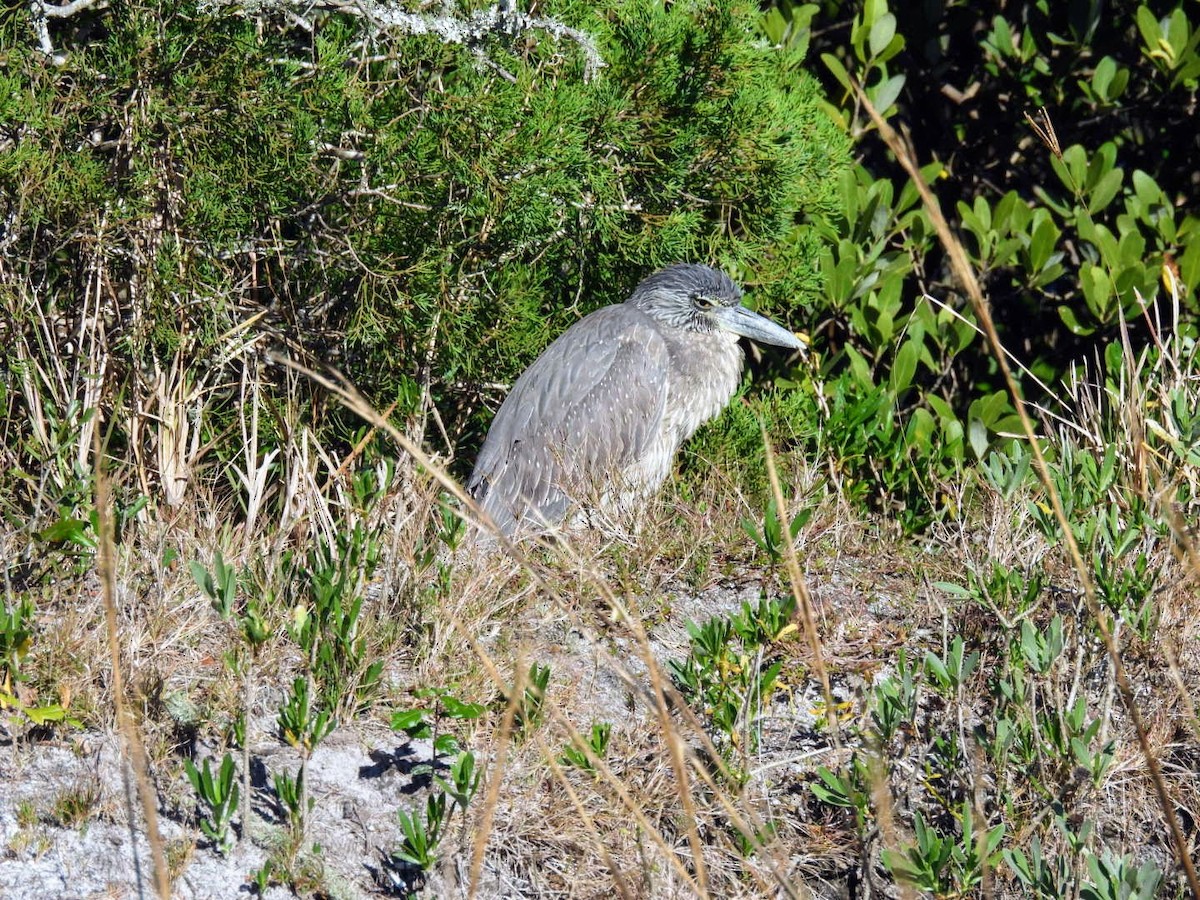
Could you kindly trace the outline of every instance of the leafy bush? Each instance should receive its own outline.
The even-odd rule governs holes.
[[[127,385],[130,409],[152,408],[152,372],[175,358],[205,399],[205,436],[220,436],[238,401],[222,383],[222,367],[269,345],[336,364],[383,406],[396,400],[398,416],[414,417],[436,404],[450,444],[477,439],[499,383],[509,382],[558,331],[595,306],[621,300],[649,269],[681,258],[718,262],[754,289],[755,301],[786,316],[820,294],[818,224],[835,209],[837,175],[848,166],[848,141],[822,111],[819,85],[799,68],[802,54],[768,47],[757,36],[755,6],[731,0],[679,5],[552,3],[533,16],[500,13],[492,24],[456,8],[410,16],[472,35],[465,43],[403,25],[375,30],[347,11],[329,10],[302,23],[265,5],[214,4],[130,2],[118,15],[97,6],[50,30],[63,64],[51,67],[30,37],[28,10],[0,20],[7,53],[0,94],[0,121],[11,123],[0,159],[7,261],[0,273],[6,316],[19,339],[3,349],[6,364],[68,354],[67,336],[82,329],[111,351],[109,372]],[[151,459],[162,428],[136,427],[118,413],[119,437]],[[12,390],[5,414],[22,429],[29,403]],[[219,440],[211,452],[228,458],[237,452]],[[342,429],[336,413],[325,428]]]
[[[863,489],[859,496],[902,506],[909,531],[954,511],[930,486],[957,477],[963,463],[1003,448],[1020,429],[1010,400],[964,299],[950,280],[940,247],[908,176],[886,157],[853,87],[858,82],[881,113],[904,124],[925,167],[921,172],[959,228],[968,257],[983,281],[1004,345],[1014,351],[1023,395],[1053,411],[1065,412],[1061,382],[1076,364],[1105,356],[1127,326],[1135,351],[1171,331],[1194,338],[1197,332],[1200,226],[1188,180],[1187,92],[1200,71],[1197,31],[1183,6],[1159,20],[1147,7],[1125,2],[1101,16],[1099,3],[1029,4],[998,16],[981,32],[974,9],[961,1],[942,4],[933,15],[921,4],[875,0],[798,5],[783,0],[763,19],[766,36],[781,46],[804,47],[820,55],[833,102],[827,107],[858,139],[865,166],[842,173],[838,213],[823,224],[828,243],[820,262],[827,287],[813,344],[822,352],[823,428],[836,435],[841,415],[870,422],[882,446],[829,448]],[[1025,111],[1041,103],[1052,111],[1029,119]]]

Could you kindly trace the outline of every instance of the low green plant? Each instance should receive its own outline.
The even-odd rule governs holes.
[[[84,782],[65,788],[57,793],[51,806],[50,819],[63,828],[86,828],[101,803],[101,791],[98,782]]]
[[[737,613],[712,618],[702,625],[689,621],[686,626],[691,641],[688,657],[668,662],[668,670],[684,698],[712,723],[725,749],[752,752],[758,745],[758,718],[763,705],[769,701],[784,662],[777,644],[796,628],[791,622],[796,600],[788,596],[779,599],[765,598],[753,605],[745,601]]]
[[[34,617],[34,602],[26,594],[14,600],[5,602],[4,610],[0,611],[0,713],[10,709],[18,720],[25,719],[33,725],[42,725],[50,721],[61,721],[67,719],[66,710],[59,703],[41,704],[25,704],[17,695],[17,684],[26,679],[21,665],[32,646],[36,632]]]
[[[748,859],[756,856],[759,850],[773,841],[778,833],[778,827],[773,821],[768,821],[754,829],[753,833],[748,835],[737,829],[733,829],[734,837],[739,854],[744,858]]]
[[[474,755],[467,750],[460,753],[449,769],[450,779],[437,778],[437,783],[441,789],[433,792],[427,798],[423,818],[402,809],[396,812],[404,838],[400,847],[393,854],[393,859],[414,867],[420,872],[426,872],[438,859],[438,848],[445,835],[447,827],[456,810],[464,821],[468,807],[478,789],[481,773],[477,770]]]
[[[276,793],[287,812],[298,842],[303,835],[307,815],[312,807],[312,799],[307,797],[305,772],[309,760],[316,747],[336,726],[337,721],[330,710],[320,705],[320,701],[312,699],[309,678],[297,677],[287,698],[279,710],[277,721],[281,737],[300,752],[300,765],[294,778],[284,773],[276,773],[274,780]]]
[[[329,709],[321,706],[311,696],[309,678],[298,677],[293,680],[292,689],[280,709],[277,718],[281,736],[287,743],[307,755],[336,727],[336,720]]]
[[[979,824],[985,830],[982,836],[976,833],[975,813],[969,800],[965,800],[954,818],[959,827],[947,834],[927,823],[920,811],[913,812],[914,843],[903,850],[884,849],[881,854],[882,861],[897,878],[913,887],[939,896],[958,895],[975,887],[982,881],[985,867],[992,870],[1001,859],[999,848],[1006,830],[1002,823],[989,827]]]
[[[917,410],[905,419],[900,416],[895,395],[886,387],[874,384],[869,371],[856,372],[853,365],[850,370],[825,383],[825,415],[819,429],[806,438],[815,456],[828,460],[834,483],[848,500],[868,510],[885,510],[905,534],[920,531],[949,510],[940,498],[940,483],[956,479],[963,462],[964,431],[952,409],[943,401],[931,400],[933,411]]]
[[[906,651],[902,649],[898,652],[895,673],[878,679],[872,689],[872,702],[870,706],[870,715],[877,742],[882,747],[890,743],[900,729],[911,724],[916,716],[918,701],[918,690],[912,667],[909,663]]]
[[[455,808],[465,814],[478,789],[482,773],[477,769],[474,754],[469,751],[461,751],[450,766],[448,779],[440,776],[436,779],[437,785],[453,800],[452,814]]]
[[[1032,467],[1032,454],[1027,445],[1013,440],[1005,447],[998,448],[980,458],[974,472],[979,477],[1007,503],[1011,503],[1020,491],[1030,485],[1035,477]]]
[[[226,563],[220,550],[214,552],[211,571],[196,559],[189,562],[189,569],[198,586],[212,604],[214,608],[223,619],[230,619],[234,614],[238,583],[237,569]]]
[[[15,814],[16,821],[18,828],[30,828],[37,824],[38,816],[36,808],[32,801],[28,800],[23,800],[16,803]]]
[[[986,571],[968,571],[966,585],[948,582],[936,582],[934,586],[955,597],[982,605],[996,613],[1004,621],[1009,621],[1027,614],[1037,606],[1047,579],[1039,568],[1029,571],[994,561]]]
[[[1064,623],[1061,616],[1055,615],[1044,629],[1038,627],[1028,620],[1021,622],[1019,642],[1021,657],[1032,672],[1039,675],[1046,675],[1064,651]]]
[[[305,767],[301,766],[294,777],[284,772],[275,773],[273,777],[273,785],[278,800],[283,809],[294,832],[300,834],[306,814],[312,810],[315,800],[306,796],[305,781]]]
[[[404,838],[400,848],[393,852],[393,857],[418,869],[423,872],[431,868],[437,859],[437,848],[442,838],[446,817],[447,795],[438,791],[427,798],[423,819],[416,814],[410,814],[403,809],[396,811]]]
[[[414,693],[420,699],[426,702],[425,706],[392,712],[391,726],[394,730],[402,731],[411,738],[432,739],[434,757],[460,751],[460,744],[456,735],[443,729],[444,720],[464,722],[478,720],[487,711],[483,705],[465,702],[454,696],[448,688],[419,688]],[[425,772],[433,770],[431,765]]]
[[[783,558],[783,549],[786,544],[794,541],[802,528],[811,520],[813,510],[810,506],[802,508],[787,521],[786,536],[778,513],[776,501],[772,493],[767,499],[761,520],[761,528],[749,517],[742,519],[741,524],[744,531],[767,556],[773,564],[779,564]],[[785,489],[784,496],[788,495]]]
[[[518,699],[513,721],[518,735],[525,735],[540,725],[544,717],[544,703],[551,673],[550,666],[533,663],[529,669],[520,698]],[[507,695],[504,702],[509,702]]]
[[[201,819],[201,830],[221,852],[227,854],[235,842],[231,826],[239,805],[239,788],[235,780],[235,765],[231,755],[226,753],[216,774],[211,771],[209,760],[205,759],[202,768],[198,769],[190,758],[183,761],[187,776],[207,812]]]
[[[1051,858],[1044,854],[1039,836],[1035,834],[1030,837],[1028,855],[1018,847],[1002,849],[1002,856],[1027,894],[1036,900],[1056,900],[1069,895],[1072,880],[1070,860],[1066,856],[1056,855]]]
[[[435,790],[427,800],[424,818],[404,810],[396,811],[404,837],[401,847],[393,854],[393,860],[415,868],[421,874],[434,863],[448,817],[457,809],[465,813],[478,789],[482,773],[477,769],[474,753],[462,749],[457,736],[444,728],[446,721],[466,722],[480,719],[487,710],[483,705],[461,701],[445,688],[424,688],[415,692],[428,706],[393,712],[391,719],[391,727],[412,737],[433,740],[433,754],[429,762],[416,765],[409,771],[412,776],[429,775],[440,770],[439,757],[452,753],[457,754],[444,775],[436,775],[433,780]]]
[[[584,740],[586,748],[570,743],[564,746],[558,762],[562,765],[578,769],[594,777],[599,775],[592,758],[605,760],[611,736],[612,724],[605,722],[592,723],[589,735]]]
[[[25,677],[22,671],[22,661],[30,650],[35,632],[34,623],[34,606],[29,596],[22,596],[14,601],[7,600],[0,614],[0,710],[15,708],[28,715],[15,693],[15,685]]]
[[[413,567],[419,575],[413,586],[416,601],[415,606],[419,609],[434,608],[445,598],[451,596],[455,567],[453,563],[456,551],[467,534],[466,522],[452,504],[448,494],[443,493],[438,500],[437,514],[432,517],[431,527],[426,528],[418,538],[413,551]]]
[[[1027,613],[1017,628],[1004,631],[997,647],[969,649],[966,638],[956,635],[941,653],[926,651],[918,667],[900,650],[895,671],[877,680],[868,695],[864,717],[847,732],[874,750],[856,752],[842,769],[820,768],[810,790],[820,802],[853,815],[855,831],[863,841],[877,825],[876,810],[880,790],[895,778],[886,761],[920,740],[919,782],[907,789],[912,811],[913,844],[884,850],[883,861],[896,880],[938,896],[955,896],[978,889],[984,873],[1001,861],[1032,896],[1052,897],[1081,888],[1082,854],[1088,847],[1093,826],[1064,807],[1063,798],[1096,789],[1111,772],[1116,745],[1112,737],[1102,738],[1103,718],[1092,713],[1083,695],[1068,699],[1066,669],[1073,662],[1067,646],[1087,635],[1086,627],[1069,630],[1062,615],[1039,622]],[[966,691],[976,696],[976,686],[983,687],[990,714],[969,729],[964,721],[942,723],[938,711],[959,706]],[[1012,572],[1005,570],[997,578],[972,580],[973,589],[957,588],[965,602],[995,605],[985,594],[1003,584],[1006,597],[1011,591]],[[998,781],[995,801],[984,801],[991,823],[979,823],[975,789],[981,760]],[[1027,822],[1053,821],[1058,846],[1066,847],[1065,863],[1044,854],[1045,833]],[[1020,826],[1033,832],[1022,846],[1002,848],[1004,836]],[[996,661],[980,678],[988,654]]]
[[[226,666],[242,681],[241,709],[234,721],[235,740],[242,749],[243,781],[242,795],[248,800],[243,812],[242,829],[244,838],[250,836],[251,807],[250,762],[249,740],[246,734],[246,722],[254,701],[255,671],[259,654],[271,635],[271,630],[260,611],[258,602],[251,596],[247,596],[238,604],[239,575],[236,569],[225,561],[219,550],[214,553],[212,571],[197,560],[189,561],[189,569],[199,588],[209,599],[214,609],[233,629],[239,642],[236,648],[228,652],[225,657]]]
[[[1084,854],[1090,879],[1080,890],[1081,900],[1151,900],[1158,896],[1158,889],[1162,879],[1162,873],[1152,861],[1146,861],[1140,867],[1127,856],[1117,856],[1106,850],[1100,855],[1088,852]]]
[[[257,869],[252,874],[252,884],[251,888],[256,895],[260,897],[265,896],[267,889],[274,884],[278,883],[275,874],[275,865],[272,859],[268,859]]]
[[[1112,554],[1093,553],[1093,571],[1097,590],[1102,603],[1113,615],[1132,626],[1136,634],[1145,642],[1152,642],[1158,621],[1158,610],[1154,600],[1154,593],[1160,579],[1158,569],[1152,566],[1146,552],[1127,553],[1126,558],[1115,562]]]
[[[955,636],[945,656],[940,656],[928,650],[924,660],[924,670],[927,677],[937,690],[952,695],[961,689],[979,664],[980,654],[978,650],[965,654],[962,636]]]
[[[364,709],[378,689],[383,666],[383,659],[369,659],[369,647],[360,632],[364,596],[362,586],[378,564],[382,545],[379,527],[368,527],[359,522],[330,541],[320,541],[307,555],[297,574],[303,591],[289,632],[309,661],[314,683],[318,686],[325,704],[341,718],[349,717]]]
[[[867,761],[860,754],[854,753],[843,771],[836,772],[824,766],[817,766],[817,780],[810,784],[811,791],[818,800],[831,806],[851,811],[854,815],[857,832],[862,833],[874,819],[871,809],[871,772]]]

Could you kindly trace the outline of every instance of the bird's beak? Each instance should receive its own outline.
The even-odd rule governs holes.
[[[721,328],[732,333],[757,341],[796,350],[806,350],[808,345],[795,335],[769,319],[754,312],[741,305],[724,307],[714,313]]]

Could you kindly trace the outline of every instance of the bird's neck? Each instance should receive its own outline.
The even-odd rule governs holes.
[[[701,425],[721,412],[737,389],[743,365],[743,354],[735,336],[727,333],[707,334],[692,334],[687,332],[666,337],[672,361],[666,408],[680,441],[685,440]]]

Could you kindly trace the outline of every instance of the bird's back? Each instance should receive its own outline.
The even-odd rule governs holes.
[[[572,502],[609,487],[605,482],[642,457],[659,434],[669,387],[670,354],[657,322],[628,303],[598,309],[561,334],[520,377],[496,415],[467,484],[468,491],[503,532],[510,533],[522,526],[536,527],[560,522]]]

